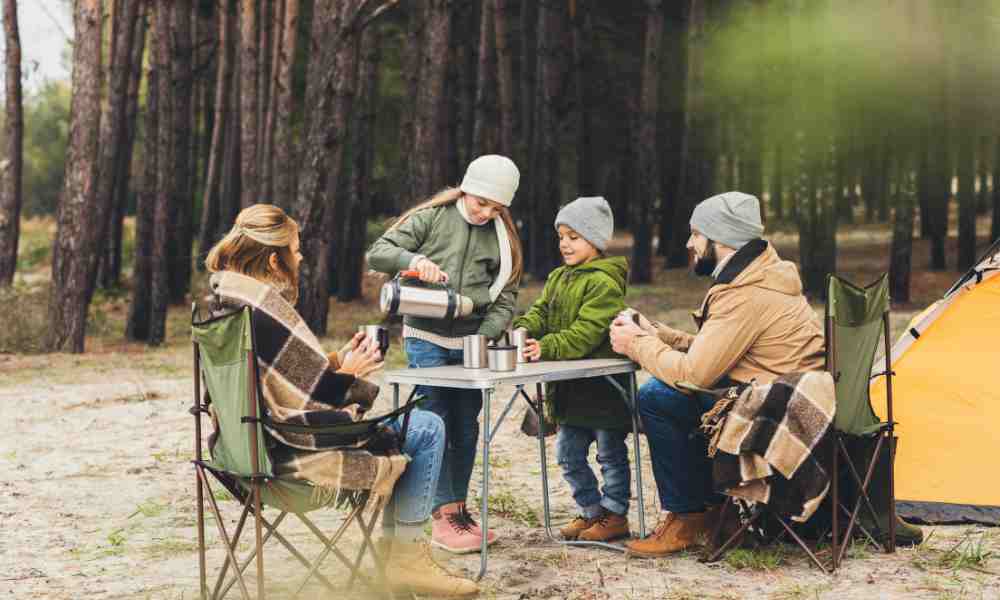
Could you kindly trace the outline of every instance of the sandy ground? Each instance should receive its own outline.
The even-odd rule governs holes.
[[[140,370],[124,368],[82,377],[75,383],[47,383],[41,372],[29,383],[14,383],[0,392],[0,598],[116,598],[181,599],[197,597],[198,576],[192,455],[194,419],[187,413],[192,386],[188,378],[149,378]],[[492,460],[491,512],[502,539],[493,549],[482,593],[483,598],[671,599],[690,598],[1000,598],[1000,531],[970,527],[924,528],[931,540],[922,549],[904,549],[890,556],[859,549],[835,577],[823,575],[798,550],[777,548],[758,555],[783,556],[783,564],[769,568],[740,567],[734,560],[702,565],[694,553],[661,560],[626,559],[620,554],[604,550],[566,549],[547,541],[539,525],[542,512],[540,473],[536,442],[517,429],[524,408],[517,406],[496,437]],[[302,570],[280,546],[266,554],[273,585],[271,597],[285,597]],[[554,449],[550,440],[549,469],[553,484],[553,523],[560,524],[574,515],[574,505],[553,461]],[[656,493],[647,457],[644,476],[648,527],[656,523]],[[291,527],[291,540],[302,543],[308,557],[321,551],[303,526]],[[222,555],[213,521],[208,522],[209,564],[221,564]],[[473,573],[478,569],[478,554],[449,560],[452,569]],[[337,511],[312,513],[327,532],[340,521]],[[305,598],[332,598],[319,585],[309,585]],[[332,558],[322,570],[332,580],[343,576]],[[222,502],[231,529],[237,517],[234,502]],[[389,389],[384,386],[379,407],[389,406]],[[503,402],[494,403],[493,417],[499,416]],[[472,489],[478,489],[480,468],[476,469]],[[356,590],[335,597],[362,597]],[[637,530],[637,515],[633,508],[632,529]]]

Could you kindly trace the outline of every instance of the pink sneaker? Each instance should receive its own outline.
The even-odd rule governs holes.
[[[466,503],[459,503],[461,512],[465,521],[471,526],[472,530],[477,536],[482,537],[482,530],[480,526],[473,518],[470,512],[468,511]],[[487,545],[493,544],[496,540],[496,533],[492,530],[488,532]]]
[[[442,506],[432,514],[432,544],[449,552],[459,554],[477,552],[481,550],[482,540],[481,534],[473,530],[475,524],[463,509],[461,504],[456,502]]]

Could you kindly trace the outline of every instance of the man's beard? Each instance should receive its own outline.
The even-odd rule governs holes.
[[[695,253],[691,270],[695,275],[704,276],[711,276],[713,273],[718,263],[718,260],[714,244],[709,242],[707,251],[705,255],[699,258]]]

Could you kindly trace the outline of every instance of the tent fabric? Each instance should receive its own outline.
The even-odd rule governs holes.
[[[882,318],[889,305],[888,276],[884,275],[871,285],[862,288],[836,276],[829,277],[828,300],[828,314],[832,319],[834,347],[833,365],[835,370],[837,409],[834,423],[836,430],[853,435],[869,435],[879,429],[880,422],[871,405],[868,394],[869,376],[882,330]]]
[[[1000,524],[1000,478],[995,477],[996,442],[1000,437],[1000,388],[995,381],[1000,355],[996,344],[1000,337],[1000,272],[996,271],[1000,258],[998,253],[977,266],[978,274],[953,291],[912,325],[893,349],[893,407],[899,444],[896,459],[896,494],[902,514],[930,522],[977,522]],[[882,377],[876,377],[871,384],[872,403],[879,414],[885,415],[885,385]]]

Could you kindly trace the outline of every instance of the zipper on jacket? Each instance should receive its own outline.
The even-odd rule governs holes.
[[[472,228],[472,224],[467,224],[467,232],[468,232],[465,246],[463,252],[462,259],[460,263],[460,269],[458,286],[456,290],[457,295],[462,293],[464,278],[465,264],[469,247],[471,242]],[[454,337],[455,329],[455,319],[454,317],[449,325],[449,337]]]

